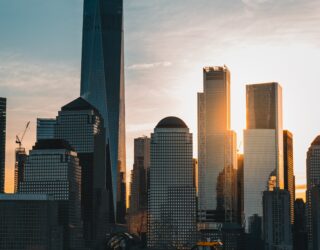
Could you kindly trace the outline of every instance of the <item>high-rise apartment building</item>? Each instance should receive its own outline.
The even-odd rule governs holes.
[[[130,232],[138,234],[146,233],[147,228],[146,226],[147,216],[148,186],[148,174],[150,163],[150,138],[145,136],[134,139],[134,163],[132,172],[131,189],[130,199],[129,216],[129,220],[128,224]]]
[[[0,249],[6,250],[29,249],[38,249],[63,250],[63,229],[59,224],[58,208],[57,203],[52,197],[44,194],[0,194]]]
[[[56,119],[55,133],[55,137],[61,139],[66,140],[75,150],[79,159],[82,170],[81,175],[81,192],[82,214],[84,225],[84,231],[87,244],[91,245],[101,244],[108,229],[108,223],[113,223],[114,221],[111,179],[111,170],[108,164],[109,156],[106,148],[104,123],[99,111],[83,98],[80,97],[61,108]]]
[[[24,179],[19,185],[19,194],[46,194],[52,196],[54,200],[58,202],[58,211],[59,221],[63,227],[63,234],[64,238],[63,249],[68,250],[82,249],[84,246],[81,215],[81,169],[77,155],[73,148],[64,140],[49,139],[47,140],[39,140],[30,152],[25,165],[24,174]]]
[[[114,204],[117,220],[120,224],[125,222],[126,205],[126,169],[125,134],[125,110],[124,77],[123,24],[123,0],[84,0],[83,31],[81,82],[81,96],[98,109],[104,120],[104,124],[106,131],[106,140],[109,159],[108,160],[112,173],[112,185]]]
[[[313,141],[308,149],[306,162],[307,166],[306,171],[307,169],[307,180],[306,203],[307,221],[308,243],[308,249],[310,250],[314,250],[313,246],[313,242],[314,240],[312,222],[314,218],[312,216],[312,205],[313,207],[312,190],[314,186],[320,185],[320,136],[317,136]]]
[[[290,193],[286,190],[281,190],[276,188],[272,191],[263,191],[263,230],[264,236],[265,250],[283,249],[284,250],[292,250],[292,234],[290,212]]]
[[[198,144],[199,200],[199,218],[203,228],[207,228],[216,227],[216,223],[231,222],[235,220],[236,214],[236,210],[234,172],[237,167],[236,142],[236,134],[230,130],[230,73],[227,67],[207,67],[203,69],[203,93],[198,93]]]
[[[284,189],[288,190],[290,194],[290,213],[291,223],[293,226],[294,222],[294,212],[295,190],[295,179],[294,172],[293,151],[293,136],[291,132],[287,130],[283,130],[283,147],[284,169]]]
[[[5,157],[6,139],[6,98],[1,98],[0,96],[0,193],[4,193],[5,187]]]
[[[158,249],[191,249],[194,245],[196,241],[196,192],[194,184],[193,169],[193,155],[192,136],[187,126],[181,119],[174,117],[168,117],[163,119],[159,122],[151,135],[151,151],[150,174],[150,187],[148,197],[148,247]]]
[[[246,226],[246,231],[249,232],[251,217],[263,216],[262,197],[263,191],[272,190],[276,187],[284,189],[283,172],[283,139],[282,116],[282,87],[277,83],[274,82],[270,83],[247,85],[246,90],[247,123],[247,127],[244,131],[244,210]]]
[[[38,140],[49,139],[54,139],[54,133],[56,121],[56,119],[46,118],[37,118],[37,142]]]
[[[14,179],[14,193],[17,193],[19,190],[19,183],[23,181],[24,177],[24,170],[27,157],[27,154],[25,148],[21,147],[17,147],[15,151],[15,160]]]

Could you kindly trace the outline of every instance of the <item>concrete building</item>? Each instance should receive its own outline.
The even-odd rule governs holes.
[[[276,188],[272,191],[263,191],[263,230],[264,236],[265,250],[293,250],[292,237],[292,233],[290,213],[290,193],[286,190],[281,190]]]
[[[6,137],[6,108],[7,102],[6,98],[1,98],[0,96],[0,194],[5,192],[5,165]]]
[[[262,195],[263,191],[270,190],[276,187],[284,189],[283,166],[283,140],[282,117],[282,89],[278,83],[265,83],[261,84],[247,85],[246,90],[247,122],[247,127],[244,131],[244,210],[247,233],[250,226],[251,216],[263,216]]]
[[[234,171],[237,167],[236,144],[236,134],[230,130],[230,70],[225,66],[221,67],[207,67],[203,69],[203,93],[198,93],[198,168],[199,176],[198,180],[199,188],[199,218],[202,228],[213,228],[220,227],[222,223],[235,221],[236,216],[235,185],[233,185],[234,181],[233,177]]]
[[[56,119],[46,118],[37,118],[37,142],[38,140],[49,139],[54,139],[54,128],[55,130]]]
[[[193,155],[192,136],[187,126],[181,119],[174,117],[168,117],[163,119],[159,122],[151,135],[151,151],[150,174],[150,187],[148,197],[148,247],[158,249],[190,249],[196,244],[196,192],[194,184],[193,169]]]
[[[63,228],[59,225],[58,208],[57,202],[51,197],[47,195],[41,194],[0,194],[0,249],[6,250],[29,249],[38,249],[63,250]]]

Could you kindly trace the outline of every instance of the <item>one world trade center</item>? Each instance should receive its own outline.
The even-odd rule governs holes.
[[[117,223],[125,223],[126,199],[126,179],[125,123],[124,66],[123,43],[123,0],[84,0],[83,33],[82,58],[81,81],[81,96],[97,108],[104,119],[104,123],[106,131],[107,171],[107,188],[111,191],[110,202]]]

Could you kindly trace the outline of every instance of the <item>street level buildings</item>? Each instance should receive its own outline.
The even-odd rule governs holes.
[[[81,82],[81,96],[99,110],[104,122],[108,158],[107,165],[111,169],[112,191],[113,204],[117,222],[121,223],[125,223],[126,203],[126,166],[125,131],[125,106],[124,83],[123,18],[123,0],[84,0],[83,28],[82,53]]]
[[[187,126],[182,120],[176,117],[168,117],[163,119],[159,122],[151,135],[150,183],[150,187],[148,197],[148,247],[158,249],[190,249],[196,244],[196,192],[194,184],[193,169],[192,135]]]
[[[50,196],[43,194],[0,194],[0,249],[10,250],[25,249],[38,249],[63,250],[63,228],[59,225],[58,206],[56,201]]]
[[[4,98],[0,97],[0,193],[4,193],[5,187],[5,157],[6,139],[6,108],[7,102],[6,98]]]
[[[283,139],[282,116],[282,88],[277,82],[247,85],[246,89],[247,123],[247,127],[244,131],[244,210],[246,226],[246,232],[249,232],[250,222],[256,221],[256,216],[263,217],[262,197],[262,193],[268,190],[272,190],[277,187],[284,189],[283,152]]]

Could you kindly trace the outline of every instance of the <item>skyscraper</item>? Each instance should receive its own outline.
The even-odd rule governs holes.
[[[291,132],[287,130],[283,130],[283,143],[284,165],[284,189],[288,190],[290,194],[290,210],[291,224],[295,223],[294,222],[294,212],[295,190],[295,178],[294,173],[293,152],[293,136]]]
[[[237,216],[237,220],[238,224],[243,225],[244,220],[243,216],[244,210],[244,161],[243,154],[238,154],[238,161],[237,178],[235,181],[237,184],[237,212],[238,210]]]
[[[276,188],[272,191],[263,191],[263,229],[264,234],[265,250],[272,250],[277,249],[292,250],[292,232],[291,228],[290,207],[290,193],[286,190],[281,190]]]
[[[0,249],[10,250],[23,249],[38,249],[63,250],[63,228],[59,224],[58,209],[57,202],[50,196],[43,194],[0,194]]]
[[[130,199],[129,216],[129,229],[131,233],[141,234],[142,233],[146,233],[147,209],[148,193],[148,178],[147,180],[150,163],[150,138],[145,136],[134,139],[134,163],[132,172],[131,189]]]
[[[81,175],[81,192],[82,214],[84,225],[84,233],[88,244],[93,245],[98,244],[103,241],[108,228],[108,223],[113,223],[114,221],[111,180],[111,172],[110,165],[106,164],[108,157],[106,153],[105,132],[103,120],[98,110],[83,98],[79,97],[61,108],[56,119],[55,134],[55,138],[66,140],[75,150],[79,159],[82,170]]]
[[[6,138],[6,98],[1,98],[0,96],[0,193],[4,193],[5,181],[5,156]]]
[[[233,177],[234,171],[237,167],[236,144],[236,134],[230,130],[230,73],[227,67],[208,67],[203,69],[203,93],[198,93],[198,151],[199,191],[199,218],[204,227],[210,227],[217,223],[229,222],[234,221],[236,207],[235,209],[234,191],[235,185]]]
[[[260,84],[247,85],[246,90],[247,122],[247,127],[244,131],[244,210],[247,233],[250,226],[250,217],[263,216],[262,199],[262,192],[278,187],[284,189],[283,172],[283,140],[282,117],[282,89],[278,83],[264,83]]]
[[[306,223],[307,225],[306,212],[306,207],[305,202],[301,199],[297,199],[295,200],[294,221],[294,238],[293,236],[294,242],[294,250],[308,249],[307,246],[307,230]]]
[[[192,135],[184,122],[180,119],[176,117],[168,117],[163,119],[159,122],[151,135],[151,151],[150,174],[150,187],[148,197],[148,246],[157,249],[191,249],[196,240],[196,192],[194,184],[193,169]]]
[[[114,205],[117,211],[116,216],[119,223],[125,223],[126,201],[126,172],[125,131],[125,106],[124,83],[124,64],[123,41],[123,0],[84,0],[83,31],[82,63],[81,78],[81,96],[98,109],[104,120],[104,124],[106,131],[106,139],[108,154],[108,164],[110,165],[112,176],[112,185]]]
[[[54,128],[55,130],[56,119],[46,118],[37,118],[37,140],[50,139],[54,139]]]
[[[23,181],[24,177],[24,170],[27,157],[27,152],[26,154],[25,148],[21,147],[17,147],[15,151],[15,160],[14,179],[14,191],[16,194],[19,190],[19,183]]]
[[[307,169],[307,180],[306,203],[307,220],[308,242],[308,248],[309,250],[313,250],[313,241],[312,220],[313,222],[312,213],[312,208],[313,204],[312,195],[312,190],[314,186],[320,185],[320,136],[317,136],[313,141],[310,146],[307,153],[307,158],[306,162],[307,166],[306,171]]]
[[[312,242],[310,247],[315,250],[316,249],[320,249],[320,185],[315,185],[311,190],[311,212],[312,222],[310,226],[311,226],[312,230]]]
[[[52,196],[54,200],[58,202],[58,211],[59,221],[63,227],[64,243],[64,250],[82,249],[84,246],[81,215],[81,169],[77,155],[73,148],[64,140],[49,139],[47,140],[39,140],[30,152],[25,166],[24,175],[24,179],[19,185],[19,194],[46,194]]]

